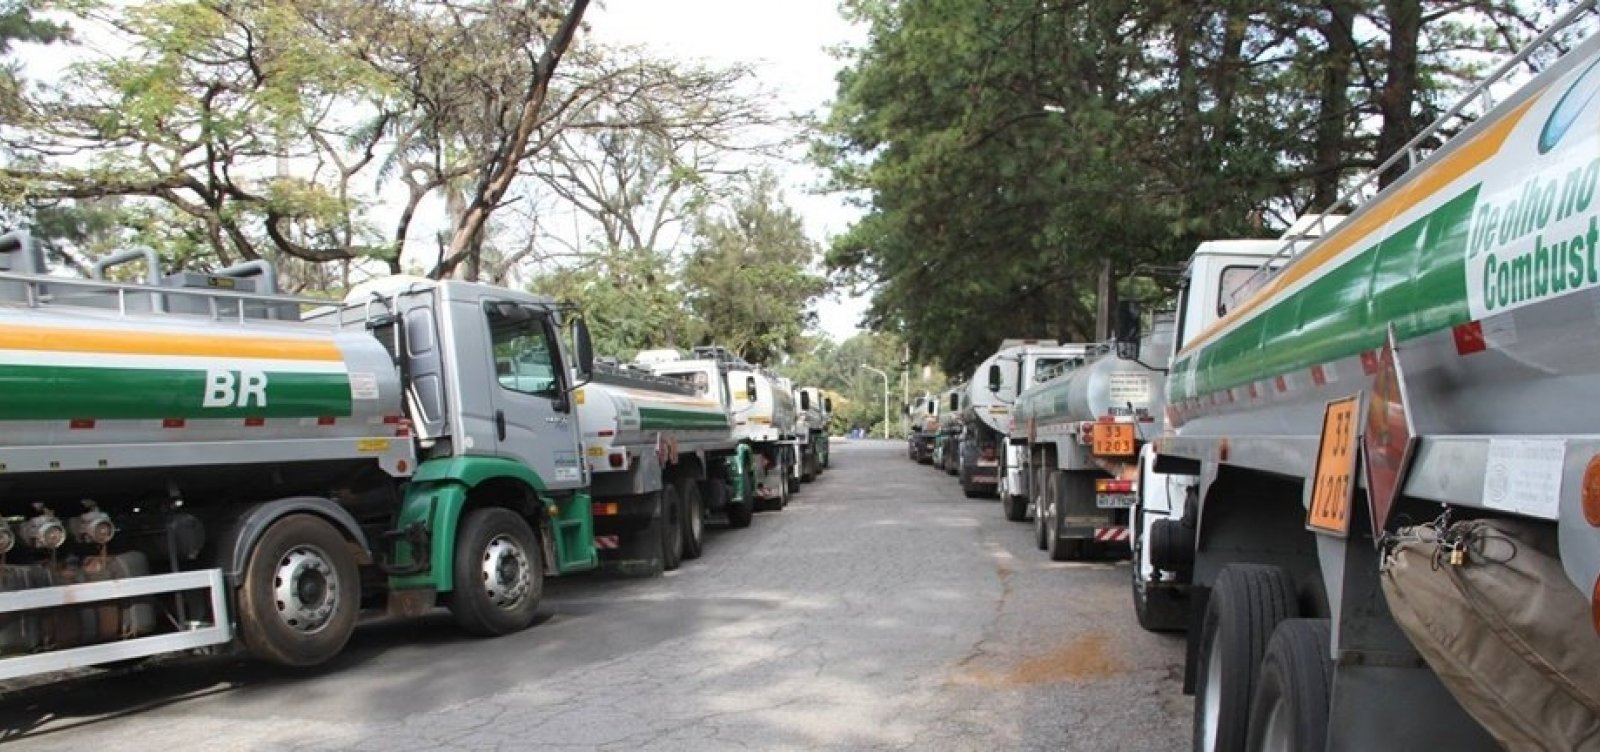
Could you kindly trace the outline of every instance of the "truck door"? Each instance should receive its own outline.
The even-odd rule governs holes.
[[[496,439],[496,455],[520,461],[534,470],[551,489],[577,488],[586,483],[580,460],[578,426],[556,329],[548,311],[508,301],[486,300],[483,307],[488,326],[493,361],[486,371]]]

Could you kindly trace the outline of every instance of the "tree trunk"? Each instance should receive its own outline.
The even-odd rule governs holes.
[[[507,190],[517,176],[533,132],[537,126],[556,66],[571,44],[590,0],[574,0],[560,26],[546,46],[534,71],[517,124],[479,180],[479,187],[455,230],[446,254],[431,276],[439,278],[449,277],[456,267],[482,250],[477,241],[492,211],[499,205]]]
[[[1379,107],[1382,123],[1377,146],[1377,159],[1384,160],[1401,150],[1416,134],[1418,130],[1412,111],[1418,79],[1418,43],[1422,18],[1421,0],[1383,0],[1390,28],[1385,81],[1379,96]],[[1403,160],[1380,177],[1380,187],[1389,185],[1403,175],[1410,166],[1408,160]]]
[[[1116,291],[1111,259],[1102,259],[1098,280],[1095,332],[1095,341],[1099,342],[1109,339],[1111,335],[1112,313],[1116,305]]]
[[[1313,189],[1309,210],[1326,211],[1338,198],[1346,140],[1346,120],[1349,108],[1349,89],[1355,50],[1352,25],[1356,14],[1354,4],[1348,0],[1329,0],[1327,4],[1329,15],[1318,27],[1327,47],[1322,67],[1322,77],[1319,95],[1319,111],[1313,153]]]

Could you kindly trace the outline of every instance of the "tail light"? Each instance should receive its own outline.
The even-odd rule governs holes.
[[[1099,494],[1126,494],[1134,492],[1134,481],[1130,480],[1102,479],[1096,479],[1096,492]]]

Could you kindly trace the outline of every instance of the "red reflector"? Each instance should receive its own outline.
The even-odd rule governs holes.
[[[69,423],[69,428],[72,430],[76,430],[93,429],[95,426],[95,420],[91,419],[72,419]]]
[[[246,417],[243,424],[247,427],[260,427],[264,426],[265,420],[263,417]]]
[[[184,428],[186,423],[185,419],[175,418],[170,418],[162,420],[162,427],[168,429]]]
[[[614,468],[620,468],[624,466],[624,455],[620,453],[611,453],[608,458],[609,465]]]
[[[1323,386],[1327,384],[1327,380],[1325,372],[1322,365],[1314,365],[1311,369],[1311,375],[1314,385],[1319,386]]]
[[[598,432],[598,436],[603,437],[611,437],[615,435],[615,430],[606,429]]]
[[[387,415],[383,417],[383,423],[388,424],[399,424],[403,419],[403,417],[398,415]]]
[[[319,416],[317,419],[317,425],[322,426],[328,426],[335,425],[336,421],[336,417],[332,416]]]
[[[1096,480],[1096,489],[1098,493],[1109,494],[1124,494],[1133,492],[1134,481],[1130,480],[1102,479]]]
[[[397,461],[397,470],[402,473],[408,472],[409,465],[407,461],[403,459]]]
[[[1484,351],[1487,347],[1481,322],[1473,321],[1453,327],[1452,332],[1457,353],[1462,356]]]

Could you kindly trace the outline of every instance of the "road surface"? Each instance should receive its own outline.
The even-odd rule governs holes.
[[[1191,704],[1180,692],[1182,638],[1142,632],[1128,607],[1127,562],[1054,564],[1033,547],[1031,526],[1004,521],[996,501],[965,500],[951,477],[907,460],[901,442],[858,441],[834,446],[834,467],[796,496],[785,511],[759,514],[750,530],[710,530],[705,556],[658,580],[587,576],[549,581],[539,623],[526,632],[488,641],[460,637],[447,615],[363,625],[339,660],[313,671],[289,671],[221,658],[179,661],[0,695],[0,735],[9,750],[384,750],[658,749],[1175,750],[1189,745]]]

